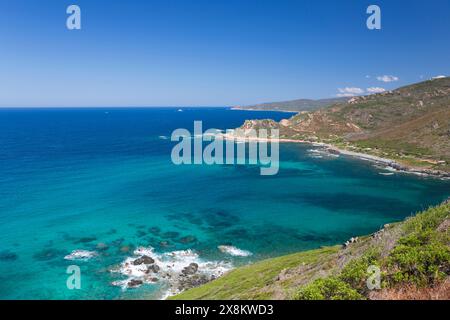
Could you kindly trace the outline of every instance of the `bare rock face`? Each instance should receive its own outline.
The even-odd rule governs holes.
[[[345,248],[349,246],[354,243],[358,242],[359,238],[358,240],[358,237],[353,237],[351,238],[343,244],[344,249]]]
[[[130,288],[135,288],[140,286],[144,283],[143,282],[142,280],[134,279],[133,279],[131,280],[127,283],[127,286]]]
[[[154,259],[148,256],[145,255],[133,261],[133,265],[149,264],[153,264],[155,262]]]
[[[262,120],[246,120],[242,126],[241,125],[241,129],[247,130],[252,129],[258,130],[261,129],[278,129],[280,125],[279,124],[279,123],[271,119],[266,119]]]
[[[183,269],[182,272],[183,275],[190,275],[195,274],[198,270],[198,264],[194,263],[191,263],[191,264]]]
[[[182,291],[202,285],[211,281],[215,279],[215,277],[213,276],[209,276],[202,274],[196,274],[188,277],[184,277],[180,279],[179,284],[177,290]]]
[[[450,228],[450,218],[445,219],[439,226],[438,225],[437,231],[442,232],[447,232]],[[448,203],[449,200],[448,199],[446,203]]]
[[[152,272],[153,273],[158,273],[160,271],[160,267],[158,265],[154,264],[153,264],[149,266],[146,272],[147,274]]]

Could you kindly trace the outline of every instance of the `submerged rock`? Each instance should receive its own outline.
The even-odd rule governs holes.
[[[74,241],[73,242],[74,244],[89,243],[94,241],[98,239],[94,236],[89,236],[91,237],[84,237],[77,239]]]
[[[124,238],[120,238],[118,239],[117,239],[111,242],[111,245],[114,246],[119,246],[123,244],[121,243],[123,243],[125,239]]]
[[[142,230],[138,230],[136,233],[137,237],[140,237],[141,238],[147,235],[147,232],[146,232]]]
[[[47,261],[59,258],[64,254],[67,253],[62,250],[60,250],[52,248],[48,248],[38,252],[33,255],[33,259],[37,260],[38,261]]]
[[[101,242],[96,245],[96,249],[101,251],[106,250],[108,249],[108,245],[104,243]]]
[[[194,236],[189,236],[191,235],[183,237],[179,239],[179,241],[184,244],[187,244],[192,243],[197,241],[197,238]]]
[[[159,227],[151,227],[150,229],[149,227],[149,232],[155,235],[158,235],[161,231]]]
[[[108,231],[107,234],[110,235],[118,233],[117,232],[117,230],[116,229],[112,229]]]
[[[120,248],[120,252],[125,253],[129,252],[131,249],[131,247],[129,246],[123,246]]]
[[[179,232],[173,231],[168,231],[170,232],[166,232],[162,234],[162,237],[165,238],[173,239],[179,237]]]
[[[8,250],[5,250],[0,252],[0,261],[12,261],[17,260],[18,257],[17,254],[14,253]]]
[[[167,241],[162,241],[158,244],[163,248],[165,248],[170,246],[170,243]]]

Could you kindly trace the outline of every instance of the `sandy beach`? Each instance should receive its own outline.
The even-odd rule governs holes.
[[[407,173],[424,176],[430,176],[445,179],[450,179],[450,173],[443,171],[413,167],[398,163],[397,161],[364,153],[342,149],[330,144],[319,142],[313,142],[305,140],[287,139],[280,138],[275,140],[280,143],[297,143],[308,144],[327,149],[327,151],[353,157],[360,159],[374,162],[379,164],[383,164],[392,169],[398,172]],[[218,136],[225,140],[233,140],[242,142],[244,141],[248,142],[253,141],[273,142],[275,139],[269,138],[247,137],[236,136],[228,133],[223,133]]]

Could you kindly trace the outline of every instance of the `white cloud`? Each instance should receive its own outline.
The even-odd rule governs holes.
[[[364,93],[364,90],[360,88],[354,87],[347,87],[343,88],[338,88],[339,93],[336,95],[339,97],[351,97]]]
[[[440,79],[445,78],[447,77],[443,75],[439,75],[431,78],[434,79]]]
[[[379,87],[369,87],[371,88],[367,88],[366,91],[370,93],[381,93],[387,91],[383,88]]]
[[[354,97],[355,95],[356,94],[348,93],[340,93],[335,95],[338,97]]]
[[[384,76],[379,76],[378,75],[377,80],[384,82],[391,82],[398,81],[399,79],[398,77],[390,75],[382,75]]]
[[[364,91],[363,89],[356,87],[347,87],[343,88],[339,88],[338,90],[340,93],[344,93],[359,94],[363,93]]]

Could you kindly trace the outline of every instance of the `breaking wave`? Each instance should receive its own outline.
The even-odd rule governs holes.
[[[249,251],[243,250],[238,248],[234,246],[221,245],[217,248],[222,252],[233,256],[237,256],[246,257],[251,255],[253,254]]]
[[[129,257],[116,268],[112,269],[110,272],[119,273],[127,278],[126,279],[115,281],[111,284],[120,287],[124,290],[137,287],[146,284],[155,284],[157,283],[163,287],[162,299],[181,292],[185,290],[205,283],[213,280],[221,276],[226,272],[232,269],[231,263],[222,261],[206,261],[199,257],[197,253],[190,249],[163,253],[156,253],[152,247],[140,247],[135,250],[132,257]]]

